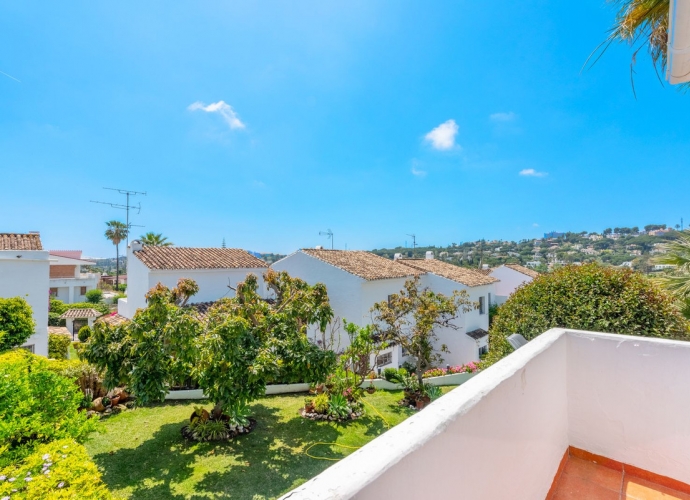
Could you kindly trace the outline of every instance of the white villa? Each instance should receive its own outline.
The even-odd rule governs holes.
[[[191,300],[195,303],[216,301],[224,297],[233,297],[237,283],[243,281],[250,272],[259,278],[260,294],[265,297],[265,290],[262,275],[269,267],[264,261],[241,249],[219,248],[199,248],[147,246],[135,239],[129,245],[127,254],[128,278],[127,297],[118,300],[118,315],[131,319],[138,308],[146,308],[146,293],[159,283],[171,288],[177,286],[179,278],[189,278],[195,280],[199,287],[199,291]]]
[[[50,265],[49,284],[50,296],[68,304],[86,301],[86,293],[90,290],[97,288],[99,279],[99,275],[95,273],[82,273],[82,266],[95,265],[95,262],[82,259],[82,251],[74,250],[50,250]]]
[[[489,270],[488,275],[497,279],[495,301],[492,303],[502,304],[512,295],[519,286],[530,282],[534,279],[539,276],[538,272],[532,269],[516,264],[505,264]]]
[[[36,325],[34,333],[23,346],[35,353],[44,356],[48,356],[48,312],[49,302],[48,298],[49,270],[50,265],[49,252],[44,250],[38,232],[33,232],[28,234],[6,233],[0,233],[0,297],[5,298],[20,297],[25,299],[32,308],[33,316]]]
[[[327,333],[326,339],[312,331],[309,335],[317,342],[329,342],[329,335],[333,334],[334,345],[330,346],[336,351],[347,347],[347,338],[340,323],[343,318],[362,327],[372,322],[370,310],[374,303],[385,300],[391,295],[402,291],[406,280],[418,276],[422,286],[444,294],[450,294],[455,290],[466,290],[471,300],[480,304],[479,309],[462,315],[454,322],[459,328],[439,331],[439,342],[446,344],[451,352],[443,355],[445,364],[461,364],[478,360],[481,353],[488,349],[488,304],[490,295],[494,293],[495,279],[478,272],[431,258],[390,260],[365,251],[302,249],[271,265],[275,271],[287,271],[290,275],[301,278],[310,284],[322,283],[326,285],[335,317]],[[376,368],[398,367],[406,360],[401,348],[397,346],[382,352],[376,361]]]

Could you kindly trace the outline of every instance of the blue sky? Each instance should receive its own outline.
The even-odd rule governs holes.
[[[106,219],[123,218],[125,213],[89,200],[125,201],[104,186],[144,191],[141,214],[132,216],[133,232],[160,231],[180,246],[219,246],[224,237],[228,246],[283,253],[328,242],[318,231],[333,229],[336,247],[368,249],[403,245],[414,232],[420,245],[479,240],[533,238],[548,230],[600,230],[607,227],[677,222],[684,214],[690,170],[688,165],[690,97],[659,83],[645,56],[638,59],[635,100],[629,83],[630,49],[615,45],[590,71],[579,71],[589,54],[603,38],[615,15],[605,0],[496,2],[426,2],[199,2],[174,5],[167,2],[4,2],[0,6],[0,76],[0,231],[40,230],[46,248],[83,250],[88,255],[111,255],[113,247],[102,237]]]

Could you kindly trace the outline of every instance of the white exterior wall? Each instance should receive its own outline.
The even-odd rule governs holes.
[[[54,255],[50,255],[50,265],[59,265],[64,266],[71,265],[75,265],[75,272],[73,277],[67,278],[49,278],[49,288],[58,288],[58,293],[54,298],[66,303],[86,302],[86,295],[81,293],[81,288],[85,286],[87,292],[98,287],[99,275],[94,273],[81,273],[81,265],[88,265],[96,263]]]
[[[466,332],[481,328],[487,332],[489,327],[488,298],[489,294],[494,295],[494,284],[474,287],[470,287],[448,279],[431,274],[422,276],[421,284],[437,293],[441,293],[447,296],[452,295],[454,291],[465,291],[468,295],[469,300],[474,303],[479,302],[479,298],[483,295],[485,305],[483,314],[477,309],[461,314],[453,323],[459,327],[457,330],[450,328],[440,329],[437,334],[439,339],[439,344],[446,344],[450,352],[441,354],[444,359],[444,364],[459,365],[479,360],[479,347],[488,346],[488,336],[477,341],[466,335]]]
[[[504,303],[511,294],[522,284],[531,282],[533,278],[502,265],[495,269],[490,274],[491,276],[500,280],[498,283],[495,283],[495,291],[496,297],[494,302],[500,304]]]
[[[362,285],[366,281],[341,269],[298,251],[272,264],[271,268],[278,272],[285,271],[294,277],[300,278],[310,285],[321,283],[326,286],[331,306],[334,312],[334,319],[325,334],[329,335],[332,330],[335,335],[333,350],[338,351],[347,347],[348,339],[342,328],[342,317],[361,326],[366,325],[362,313]],[[309,333],[310,338],[316,341],[321,340],[321,335],[312,328]]]
[[[30,337],[24,345],[34,345],[34,353],[44,356],[48,356],[48,348],[49,268],[49,251],[16,251],[0,251],[0,297],[5,298],[20,297],[25,299],[31,306],[36,327],[35,334]]]
[[[267,295],[262,275],[268,268],[235,269],[181,270],[153,270],[146,267],[128,248],[127,269],[128,282],[127,287],[127,298],[118,300],[118,314],[131,319],[138,309],[147,307],[145,297],[149,290],[160,283],[170,288],[176,287],[180,278],[191,278],[199,285],[199,292],[190,299],[190,303],[215,301],[225,297],[234,297],[236,293],[227,286],[235,288],[239,282],[244,281],[249,273],[257,275],[259,287],[258,292],[263,298]]]

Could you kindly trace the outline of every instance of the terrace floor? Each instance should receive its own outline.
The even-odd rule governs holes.
[[[626,471],[626,465],[608,459],[592,461],[592,457],[586,456],[582,458],[574,455],[572,449],[566,455],[557,474],[547,500],[569,500],[573,499],[606,500],[690,500],[690,494],[679,491],[669,486],[680,487],[690,492],[690,486],[640,470]],[[646,479],[638,476],[646,476]]]

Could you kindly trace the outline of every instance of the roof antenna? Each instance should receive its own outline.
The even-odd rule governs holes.
[[[147,192],[140,192],[116,188],[109,188],[105,187],[102,189],[118,191],[118,193],[126,195],[126,204],[124,205],[111,203],[109,202],[95,201],[91,200],[92,203],[96,203],[109,205],[113,208],[126,210],[126,223],[128,231],[127,232],[126,243],[128,247],[128,242],[129,234],[131,227],[143,227],[145,226],[130,224],[129,219],[129,213],[130,209],[137,209],[137,214],[139,214],[141,209],[140,203],[136,206],[130,205],[130,196],[142,195],[146,196]]]
[[[333,251],[334,247],[334,244],[333,239],[334,241],[333,234],[333,233],[330,228],[326,231],[321,231],[320,230],[319,235],[325,236],[324,235],[331,239],[332,249]]]

